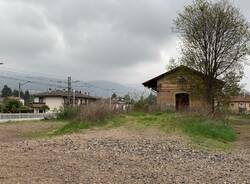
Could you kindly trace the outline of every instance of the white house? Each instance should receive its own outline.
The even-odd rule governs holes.
[[[34,110],[34,113],[36,113],[53,112],[58,111],[59,109],[64,107],[67,103],[71,103],[69,104],[79,106],[82,105],[86,105],[93,102],[97,100],[97,98],[90,96],[88,95],[90,94],[83,93],[80,91],[71,92],[68,94],[69,93],[65,90],[53,90],[55,91],[48,90],[50,91],[46,92],[34,94],[34,101],[31,105]],[[69,100],[68,95],[70,98],[70,102],[69,102],[68,98]]]

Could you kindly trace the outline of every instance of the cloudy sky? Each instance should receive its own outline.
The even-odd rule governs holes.
[[[190,3],[190,0],[76,0],[0,0],[0,58],[5,62],[5,66],[0,66],[3,68],[13,69],[33,74],[35,73],[58,77],[65,77],[70,74],[74,79],[87,80],[108,80],[128,84],[139,84],[148,79],[165,71],[165,66],[171,57],[178,58],[180,50],[178,46],[179,41],[176,34],[172,32],[173,20],[182,9],[184,5]],[[250,3],[246,0],[235,0],[233,3],[241,9],[247,20],[250,20],[250,13],[248,10]],[[246,70],[246,74],[250,76],[250,70]],[[250,81],[246,77],[243,82]],[[246,87],[250,90],[250,84]]]

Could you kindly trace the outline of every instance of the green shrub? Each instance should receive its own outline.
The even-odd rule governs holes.
[[[105,120],[121,113],[119,109],[117,109],[112,105],[105,103],[94,103],[86,106],[82,106],[79,108],[79,112],[77,116],[77,120],[80,121],[86,121],[90,122],[101,123]]]
[[[6,113],[16,113],[20,112],[20,111],[23,106],[21,102],[17,100],[13,99],[9,99],[7,97],[4,101],[3,108],[3,112]]]
[[[57,114],[57,118],[61,120],[74,120],[77,116],[79,112],[79,109],[75,107],[69,106],[65,106],[65,107],[60,109],[59,113]]]

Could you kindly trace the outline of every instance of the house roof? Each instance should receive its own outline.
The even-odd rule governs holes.
[[[250,96],[244,96],[246,97],[242,96],[233,96],[230,98],[230,102],[250,102]]]
[[[68,96],[68,92],[63,90],[52,90],[54,91],[50,91],[34,94],[35,97],[63,97],[63,98]],[[75,92],[75,97],[78,98],[91,99],[95,100],[98,98],[94,97],[93,97],[78,91]],[[70,96],[73,96],[73,92],[70,92]]]
[[[183,70],[191,72],[195,74],[195,75],[202,76],[203,78],[204,74],[198,71],[183,65],[181,65],[173,69],[158,76],[154,77],[154,78],[147,81],[143,83],[144,86],[149,88],[153,88],[151,89],[156,90],[157,88],[157,81],[162,78],[170,74],[172,74],[179,70]],[[215,80],[224,85],[225,83],[224,81],[217,79]]]
[[[25,100],[19,97],[9,96],[7,97],[1,97],[0,99],[0,103],[2,103],[5,99],[18,100],[18,101]]]
[[[4,98],[15,100],[24,100],[22,98],[13,96],[9,96]]]

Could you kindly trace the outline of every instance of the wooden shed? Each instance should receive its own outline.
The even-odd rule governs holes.
[[[204,76],[202,73],[182,65],[178,67],[174,69],[160,75],[143,83],[144,86],[149,88],[157,92],[157,104],[161,106],[166,106],[178,110],[200,109],[209,107],[206,98],[206,93],[204,82]],[[220,85],[217,86],[221,86],[220,89],[222,89],[224,82],[220,80],[216,80],[214,81]]]

